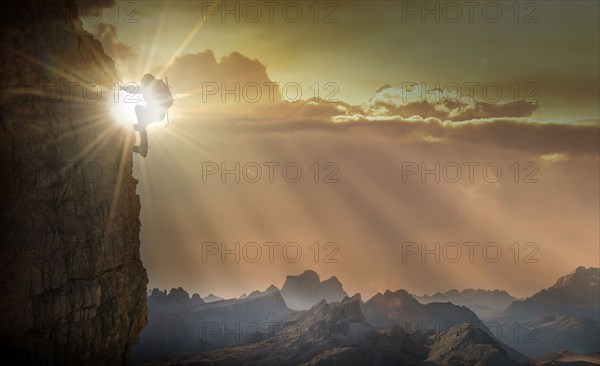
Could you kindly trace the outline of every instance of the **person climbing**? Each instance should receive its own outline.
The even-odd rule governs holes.
[[[167,84],[161,80],[157,79],[151,74],[147,73],[141,78],[141,86],[135,87],[133,91],[129,91],[125,86],[120,86],[119,89],[132,94],[139,94],[141,93],[146,104],[145,106],[139,104],[135,106],[135,111],[137,119],[137,124],[134,124],[134,130],[138,131],[140,136],[140,144],[133,147],[133,152],[140,154],[143,158],[147,156],[148,147],[147,126],[152,123],[160,122],[164,119],[169,109],[173,103],[173,96]]]

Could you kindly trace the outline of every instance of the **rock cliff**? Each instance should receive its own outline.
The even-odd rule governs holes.
[[[12,360],[22,364],[51,365],[116,365],[129,363],[129,351],[146,323],[146,292],[147,276],[139,255],[140,203],[132,173],[131,147],[134,142],[133,132],[115,124],[107,106],[113,98],[109,87],[117,79],[114,63],[104,52],[99,42],[83,29],[71,0],[28,0],[4,2],[0,22],[0,73],[1,77],[0,120],[0,229],[1,235],[0,278],[0,340],[4,360]]]

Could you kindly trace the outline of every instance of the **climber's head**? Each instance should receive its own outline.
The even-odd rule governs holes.
[[[155,77],[151,74],[147,73],[142,77],[141,82],[142,86],[145,87],[151,83],[151,82],[155,80]]]

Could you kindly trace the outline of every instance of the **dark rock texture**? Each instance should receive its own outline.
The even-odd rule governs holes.
[[[477,366],[494,365],[498,366],[507,365],[517,365],[518,363],[510,357],[500,343],[479,325],[467,324],[458,324],[449,329],[447,332],[439,333],[432,336],[433,344],[430,351],[428,361],[432,362],[437,365],[470,365]]]
[[[9,364],[62,365],[117,365],[129,363],[129,351],[146,323],[146,272],[139,257],[140,203],[132,173],[131,147],[134,141],[134,132],[115,124],[108,108],[113,96],[108,88],[117,79],[114,63],[104,52],[99,42],[83,29],[72,0],[28,0],[4,2],[0,18],[0,71],[2,86],[0,102],[0,208],[1,251],[0,256],[0,338],[4,360],[17,361]]]

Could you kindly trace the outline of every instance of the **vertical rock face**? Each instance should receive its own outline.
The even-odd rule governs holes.
[[[112,118],[108,108],[113,96],[110,86],[117,79],[114,64],[104,53],[99,42],[83,29],[73,2],[62,0],[7,1],[3,6],[0,24],[0,72],[2,84],[0,103],[0,208],[1,251],[0,256],[0,343],[4,360],[16,357],[20,364],[50,365],[55,364],[77,365],[94,364],[116,365],[129,363],[129,350],[146,322],[146,291],[147,277],[139,256],[139,198],[135,192],[137,182],[132,176],[131,148],[134,136],[130,128],[119,127]]]

